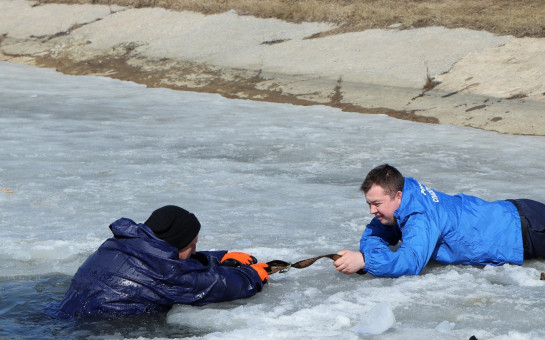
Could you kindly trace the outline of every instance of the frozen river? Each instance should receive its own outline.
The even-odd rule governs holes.
[[[545,202],[545,138],[507,135],[460,127],[422,124],[376,115],[349,113],[322,106],[309,107],[226,99],[218,95],[155,89],[101,77],[66,76],[49,70],[0,62],[0,267],[0,338],[130,338],[321,339],[470,339],[544,339],[545,282],[538,279],[545,260],[525,262],[524,266],[476,267],[429,265],[420,276],[387,279],[336,273],[329,259],[321,260],[309,268],[274,274],[262,293],[249,299],[200,307],[174,306],[168,314],[112,320],[58,321],[41,314],[43,306],[49,301],[61,299],[78,267],[110,234],[108,224],[123,216],[142,223],[155,208],[171,203],[193,211],[202,223],[198,250],[226,249],[253,253],[261,262],[279,259],[291,262],[344,249],[357,249],[362,231],[371,218],[359,187],[369,169],[386,162],[429,187],[451,194],[462,192],[488,199],[529,198]],[[380,335],[361,334],[372,329]]]

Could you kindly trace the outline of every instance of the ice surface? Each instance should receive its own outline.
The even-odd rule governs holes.
[[[291,262],[344,249],[357,249],[361,233],[370,216],[358,187],[369,169],[387,161],[431,188],[452,194],[462,192],[491,200],[522,197],[544,201],[545,137],[513,136],[460,127],[422,124],[376,115],[348,113],[322,106],[309,107],[226,99],[217,95],[146,88],[140,85],[105,78],[67,76],[48,70],[0,62],[0,190],[0,232],[2,243],[0,250],[0,316],[13,329],[24,328],[46,338],[86,334],[90,337],[161,338],[193,336],[208,339],[296,339],[300,338],[341,339],[376,338],[354,330],[376,305],[387,304],[397,321],[377,338],[384,339],[467,339],[474,334],[479,339],[545,339],[543,320],[545,282],[539,280],[540,271],[545,271],[545,261],[527,261],[524,266],[476,267],[428,265],[420,276],[387,279],[336,273],[329,259],[321,259],[308,268],[273,274],[263,292],[252,298],[202,307],[174,306],[161,322],[123,321],[71,332],[71,325],[56,324],[38,314],[28,317],[28,306],[39,306],[47,292],[60,299],[70,280],[51,276],[57,273],[72,275],[89,254],[110,236],[109,223],[124,216],[142,223],[156,207],[174,203],[194,212],[202,223],[198,249],[225,249],[250,252],[263,261],[279,259]],[[20,303],[21,315],[7,319]],[[0,337],[14,335],[4,330]]]

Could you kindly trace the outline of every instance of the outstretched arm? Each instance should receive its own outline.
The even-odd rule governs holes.
[[[192,256],[192,258],[181,261],[178,272],[172,279],[173,282],[168,282],[168,296],[176,303],[199,305],[204,305],[209,303],[225,301],[249,297],[262,290],[263,282],[260,276],[255,269],[248,265],[244,265],[237,267],[222,266],[220,260],[227,253],[224,251],[218,252],[214,251],[210,252],[205,251],[201,251]]]

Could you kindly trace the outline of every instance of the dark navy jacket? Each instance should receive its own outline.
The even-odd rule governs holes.
[[[476,197],[462,194],[450,195],[428,188],[412,178],[406,177],[400,206],[394,213],[398,226],[385,226],[375,217],[367,227],[360,241],[360,249],[365,258],[365,270],[376,276],[391,277],[419,274],[430,260],[445,264],[482,265],[501,265],[507,263],[521,265],[523,261],[523,248],[520,217],[513,203],[506,201],[488,202]],[[389,245],[394,245],[402,240],[401,247],[395,251],[390,250]]]
[[[106,314],[113,315],[126,315],[148,313],[167,310],[174,304],[204,305],[210,303],[231,300],[253,296],[262,289],[262,283],[258,274],[250,266],[228,267],[220,265],[220,260],[227,251],[198,252],[189,259],[179,260],[177,249],[166,242],[156,237],[149,227],[126,218],[121,218],[109,226],[115,236],[107,240],[86,260],[73,277],[71,285],[62,302],[49,304],[45,312],[54,317],[68,318],[76,316]]]

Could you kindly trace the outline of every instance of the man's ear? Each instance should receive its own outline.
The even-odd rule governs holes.
[[[396,195],[395,197],[401,201],[402,195],[402,191],[397,191]]]

